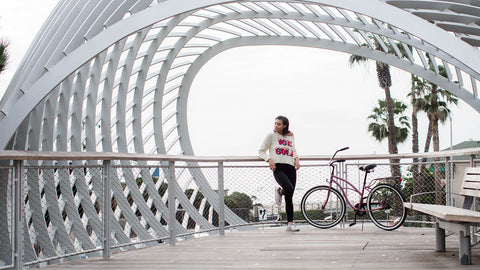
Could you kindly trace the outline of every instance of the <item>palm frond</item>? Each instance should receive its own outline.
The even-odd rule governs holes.
[[[8,42],[4,41],[1,41],[0,44],[0,73],[2,73],[7,65],[9,56],[7,48],[8,46]]]

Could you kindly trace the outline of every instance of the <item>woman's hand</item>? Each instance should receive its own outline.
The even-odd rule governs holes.
[[[294,161],[294,166],[297,171],[300,167],[299,158],[295,158]]]
[[[269,162],[269,166],[272,171],[275,171],[276,167],[274,161],[271,159],[269,159],[268,162]]]

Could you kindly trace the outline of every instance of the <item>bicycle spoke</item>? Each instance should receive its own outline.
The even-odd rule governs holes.
[[[319,228],[331,228],[339,223],[345,214],[345,201],[338,191],[332,188],[330,191],[328,186],[318,186],[309,190],[302,199],[301,206],[302,213],[308,223]]]
[[[392,186],[387,184],[380,184],[372,190],[368,197],[367,202],[368,213],[373,223],[380,228],[386,230],[392,230],[396,229],[402,225],[406,217],[407,212],[403,205],[404,200],[402,193]]]

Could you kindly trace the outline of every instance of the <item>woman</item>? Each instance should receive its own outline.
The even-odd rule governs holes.
[[[274,177],[280,187],[275,188],[275,198],[277,205],[281,205],[283,194],[285,197],[285,207],[287,215],[287,231],[300,231],[293,222],[293,201],[292,201],[296,183],[296,172],[300,167],[298,156],[296,152],[293,133],[289,129],[289,122],[287,118],[283,116],[279,116],[275,119],[274,130],[272,133],[268,134],[259,150],[259,156],[269,163],[269,167],[273,172]]]

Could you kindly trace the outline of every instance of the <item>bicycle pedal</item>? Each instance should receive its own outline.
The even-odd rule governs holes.
[[[355,221],[354,223],[350,223],[349,226],[350,227],[351,227],[357,224],[356,223]]]

